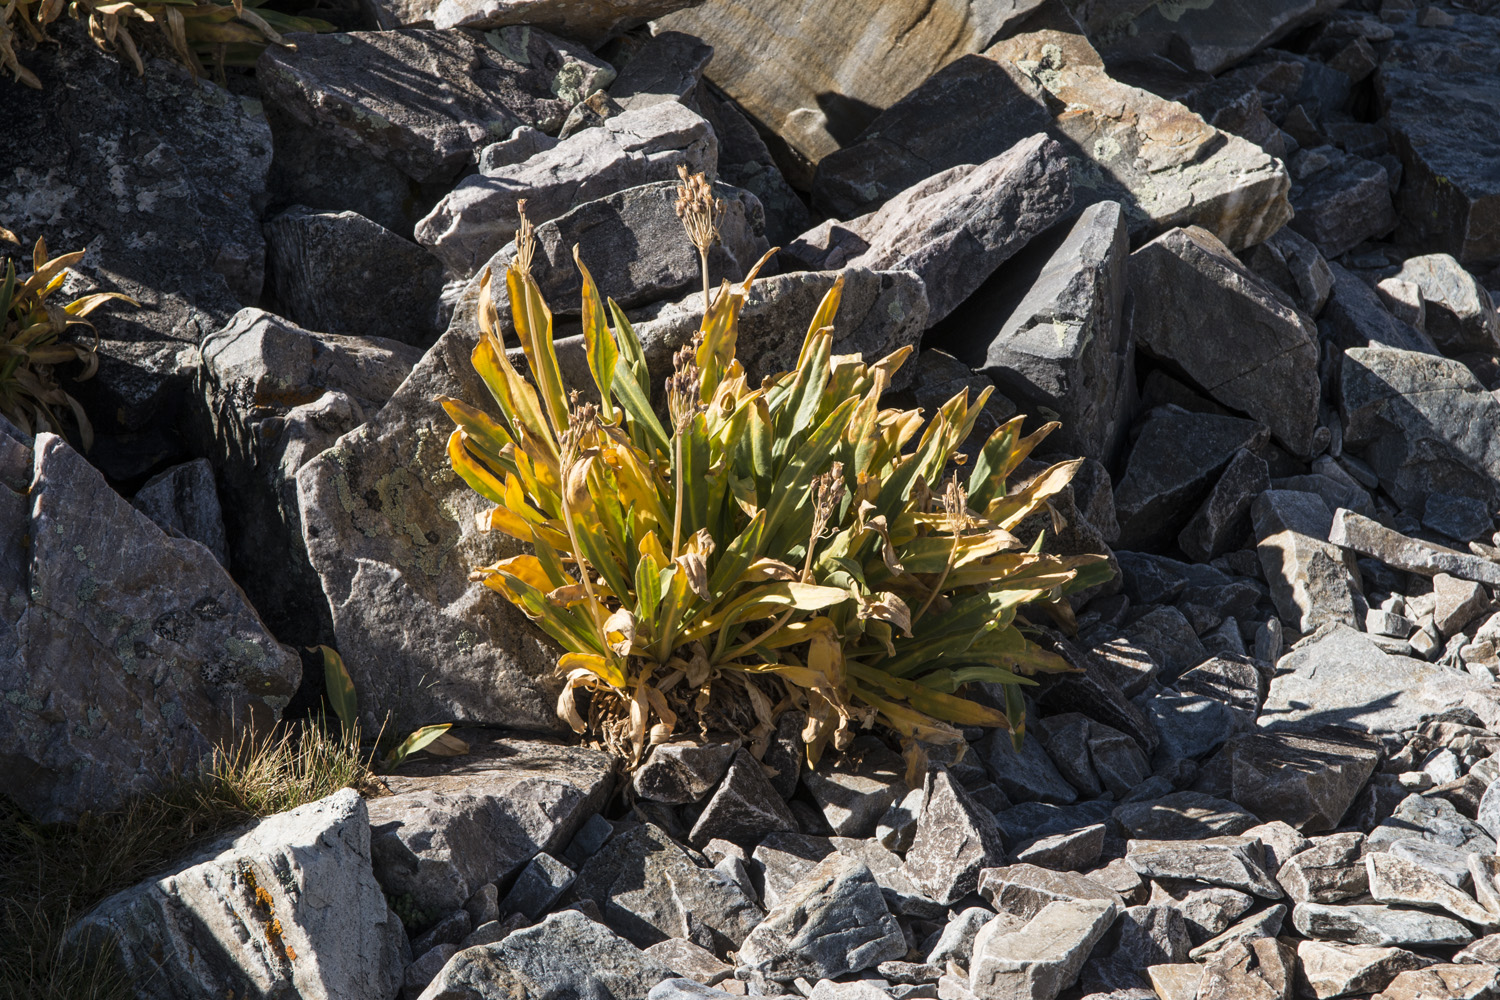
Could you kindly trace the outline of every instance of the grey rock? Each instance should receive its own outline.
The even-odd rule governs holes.
[[[1490,782],[1486,788],[1480,801],[1475,819],[1477,823],[1489,833],[1491,837],[1500,840],[1500,778]]]
[[[484,146],[479,153],[478,169],[481,175],[503,174],[505,168],[520,164],[533,157],[556,147],[561,140],[531,126],[519,126],[505,139]]]
[[[43,90],[15,90],[0,111],[0,132],[6,136],[5,192],[0,195],[0,214],[27,248],[43,237],[52,254],[89,247],[68,292],[117,291],[134,297],[142,306],[103,308],[90,317],[100,337],[98,377],[70,389],[83,403],[101,437],[98,459],[110,456],[108,434],[140,431],[185,401],[198,343],[245,302],[254,302],[261,293],[265,250],[258,223],[271,162],[271,133],[260,106],[204,79],[195,80],[174,61],[150,60],[144,76],[90,43],[83,25],[62,18],[48,30],[60,43],[28,52],[22,60],[41,80]],[[90,101],[69,100],[75,85],[92,93]]]
[[[1500,585],[1500,565],[1489,559],[1451,549],[1420,539],[1408,537],[1373,520],[1346,509],[1339,509],[1334,515],[1329,535],[1329,542],[1377,559],[1393,568],[1429,577],[1442,575],[1494,585]]]
[[[1340,371],[1341,399],[1345,447],[1362,454],[1380,478],[1381,485],[1401,506],[1419,509],[1426,496],[1436,492],[1476,497],[1493,506],[1500,497],[1500,448],[1493,433],[1500,419],[1500,404],[1461,363],[1440,357],[1381,347],[1346,349]]]
[[[1299,150],[1287,164],[1293,180],[1290,196],[1295,213],[1290,227],[1312,241],[1326,257],[1336,257],[1367,241],[1381,238],[1396,228],[1397,220],[1386,170],[1378,163],[1342,152],[1330,145]]]
[[[956,165],[923,180],[868,213],[845,222],[828,222],[803,235],[788,248],[788,253],[814,271],[857,265],[882,270],[908,269],[918,274],[927,286],[931,324],[946,317],[1028,241],[1054,223],[1072,206],[1073,192],[1060,144],[1044,135],[1033,135],[975,164]]]
[[[1383,305],[1375,290],[1361,278],[1336,263],[1328,263],[1333,279],[1332,291],[1320,319],[1320,329],[1337,347],[1345,348],[1387,347],[1401,350],[1437,354],[1436,347],[1424,332],[1397,318]]]
[[[1381,760],[1378,748],[1350,733],[1341,738],[1337,730],[1328,726],[1318,735],[1286,733],[1255,733],[1233,738],[1224,751],[1230,762],[1232,790],[1229,797],[1266,820],[1281,820],[1310,834],[1335,829]]]
[[[1424,968],[1400,972],[1379,996],[1383,1000],[1417,1000],[1427,996],[1450,998],[1454,1000],[1480,1000],[1500,994],[1500,970],[1482,965],[1438,963]],[[1435,14],[1443,16],[1447,13],[1435,8],[1427,8]]]
[[[1251,270],[1286,293],[1306,315],[1316,317],[1323,309],[1333,289],[1333,273],[1317,247],[1288,227],[1280,230],[1265,241],[1249,248],[1241,254],[1241,258]]]
[[[498,887],[493,883],[486,883],[478,888],[464,904],[465,911],[470,915],[473,925],[476,929],[489,922],[498,920],[500,916]]]
[[[1394,856],[1411,862],[1425,869],[1450,885],[1461,889],[1473,886],[1478,894],[1480,878],[1471,874],[1469,867],[1471,858],[1479,857],[1442,844],[1413,837],[1389,843],[1388,851]]]
[[[510,25],[533,26],[576,40],[593,50],[611,38],[663,15],[694,5],[700,0],[569,0],[443,0],[407,0],[412,3],[422,3],[438,28],[457,27],[480,29]],[[394,4],[401,0],[382,0]]]
[[[614,760],[603,752],[506,738],[491,739],[481,732],[463,731],[471,751],[462,757],[407,762],[401,772],[385,779],[393,795],[370,800],[372,847],[377,878],[392,898],[409,897],[410,906],[431,920],[460,908],[481,885],[507,877],[522,868],[540,852],[557,852],[568,843],[585,819],[600,810],[613,789]]]
[[[1235,803],[1199,792],[1182,790],[1150,801],[1128,803],[1114,809],[1113,817],[1121,823],[1133,838],[1145,840],[1183,840],[1214,836],[1235,836],[1259,823],[1255,816]]]
[[[912,876],[900,856],[869,839],[833,837],[829,841],[840,854],[865,864],[870,870],[885,897],[889,910],[900,918],[936,921],[946,919],[947,907],[931,898]]]
[[[1145,970],[1153,965],[1185,962],[1192,945],[1183,914],[1175,907],[1159,904],[1127,907],[1121,911],[1114,925],[1089,956],[1082,978],[1085,988],[1100,991],[1149,988]]]
[[[1243,727],[1243,722],[1231,708],[1218,699],[1192,694],[1185,695],[1166,690],[1148,699],[1147,709],[1160,737],[1162,752],[1175,759],[1188,759],[1202,756],[1221,745]]]
[[[364,799],[346,788],[320,800],[259,821],[247,830],[215,842],[170,871],[110,897],[80,919],[68,933],[75,946],[108,949],[142,997],[222,996],[252,981],[258,989],[326,1000],[394,1000],[411,956],[405,933],[371,872],[370,838]]]
[[[645,949],[645,954],[650,958],[670,968],[678,975],[706,986],[712,986],[732,976],[733,968],[720,960],[711,952],[687,940],[673,938],[658,942]]]
[[[1471,623],[1491,605],[1489,593],[1481,584],[1464,579],[1459,579],[1446,573],[1439,573],[1433,577],[1433,591],[1435,602],[1433,623],[1441,635],[1448,637],[1454,636]]]
[[[1078,793],[1058,770],[1039,740],[1024,739],[1019,750],[1014,747],[1009,734],[997,730],[986,736],[976,747],[995,782],[1013,802],[1044,801],[1070,803],[1078,800]]]
[[[1134,645],[1144,649],[1161,668],[1161,678],[1171,680],[1208,659],[1209,655],[1192,625],[1179,609],[1168,605],[1156,608],[1137,619],[1127,628],[1127,635]]]
[[[773,245],[786,246],[811,227],[813,219],[802,197],[793,189],[756,126],[736,103],[703,87],[697,93],[698,110],[710,121],[719,143],[719,176],[721,180],[750,191],[760,199],[766,212],[768,237]]]
[[[1297,961],[1293,945],[1270,936],[1229,943],[1205,962],[1198,995],[1205,1000],[1227,1000],[1231,998],[1249,996],[1270,996],[1289,997],[1293,991]]]
[[[1090,798],[1099,796],[1104,790],[1090,757],[1089,741],[1093,720],[1079,712],[1068,712],[1031,723],[1031,729],[1063,777],[1085,796]]]
[[[1318,419],[1317,339],[1315,325],[1292,306],[1279,291],[1242,265],[1225,245],[1204,229],[1173,229],[1131,254],[1129,272],[1133,293],[1129,322],[1142,351],[1174,365],[1195,387],[1223,405],[1246,414],[1269,427],[1276,440],[1296,455],[1309,456]],[[1201,319],[1205,315],[1235,315],[1234,336],[1206,335]]]
[[[946,768],[939,766],[928,771],[924,785],[924,796],[913,841],[905,857],[905,872],[932,900],[949,906],[977,890],[980,872],[1004,859],[1004,843],[992,815],[974,802],[962,785],[958,784]]]
[[[205,458],[175,466],[152,477],[132,496],[131,505],[146,515],[170,536],[192,539],[208,548],[220,565],[228,569],[229,555],[223,519],[212,466]]]
[[[1296,904],[1293,911],[1293,923],[1303,936],[1353,944],[1423,948],[1447,945],[1461,945],[1473,940],[1474,934],[1461,923],[1451,918],[1421,911],[1369,904],[1338,906],[1308,902]]]
[[[539,919],[574,883],[576,875],[573,870],[549,854],[543,852],[534,857],[520,872],[501,905],[506,913],[520,913],[530,920]]]
[[[266,223],[270,291],[291,321],[314,330],[347,335],[385,338],[419,346],[429,344],[441,331],[438,303],[444,278],[442,264],[425,249],[355,212],[329,212],[295,206]]]
[[[466,910],[458,910],[447,915],[411,941],[412,953],[419,956],[423,956],[432,949],[443,946],[455,946],[467,937],[474,926],[472,919]]]
[[[526,199],[528,217],[539,226],[584,203],[649,182],[676,180],[678,166],[714,177],[718,145],[711,127],[701,116],[675,102],[667,102],[620,115],[525,157],[463,179],[416,226],[416,239],[461,275],[472,275],[513,238],[518,224],[517,200]]]
[[[770,783],[760,763],[745,748],[740,748],[736,753],[719,787],[705,805],[689,836],[690,842],[699,847],[715,837],[748,844],[757,841],[769,833],[798,831],[797,821]]]
[[[1029,864],[1016,865],[987,869],[981,873],[978,892],[996,911],[1029,921],[1052,902],[1081,900],[1107,902],[1123,905],[1123,900],[1118,893],[1093,879],[1077,873],[1052,871]]]
[[[1492,928],[1500,911],[1500,861],[1494,857],[1471,853],[1463,855],[1459,852],[1428,844],[1428,847],[1447,851],[1450,857],[1463,856],[1467,872],[1472,885],[1474,896],[1488,915],[1482,923],[1486,928]],[[1434,874],[1449,884],[1462,889],[1465,883],[1462,878],[1455,883],[1447,872],[1437,870]],[[1414,859],[1429,871],[1435,871],[1430,863],[1424,864],[1422,858]],[[1392,855],[1397,854],[1394,848],[1408,842],[1399,842],[1393,846]]]
[[[610,925],[642,948],[668,938],[684,938],[718,953],[739,947],[764,914],[739,883],[719,870],[705,867],[685,849],[674,843],[659,827],[647,824],[616,836],[603,849],[585,862],[573,889],[579,897],[597,903]]]
[[[1317,733],[1329,725],[1368,730],[1374,733],[1397,733],[1414,729],[1423,719],[1459,704],[1467,693],[1484,685],[1469,675],[1409,657],[1387,654],[1365,635],[1343,625],[1334,625],[1282,659],[1257,725],[1264,729]]]
[[[1234,456],[1242,449],[1257,450],[1267,441],[1268,428],[1249,420],[1213,414],[1155,410],[1149,415],[1131,452],[1124,473],[1113,492],[1121,526],[1120,549],[1148,549],[1167,542],[1180,532]]]
[[[1286,904],[1277,904],[1265,910],[1246,916],[1215,937],[1193,948],[1189,955],[1194,961],[1200,961],[1233,949],[1236,944],[1246,944],[1261,939],[1279,937],[1287,914]]]
[[[1099,722],[1094,722],[1090,727],[1088,746],[1093,767],[1104,787],[1118,799],[1125,799],[1152,774],[1149,762],[1137,743],[1127,735]]]
[[[1370,834],[1368,840],[1373,850],[1399,840],[1413,837],[1446,845],[1467,853],[1495,854],[1495,839],[1479,825],[1460,813],[1452,803],[1440,797],[1410,794],[1400,801],[1391,813]]]
[[[1239,547],[1249,533],[1251,504],[1256,497],[1270,488],[1268,468],[1264,459],[1243,448],[1234,455],[1201,505],[1178,536],[1178,543],[1185,553],[1202,563]]]
[[[1212,14],[1198,9],[1170,12],[1140,3],[1078,5],[1085,26],[1109,39],[1103,45],[1107,57],[1123,59],[1168,56],[1185,68],[1216,75],[1301,27],[1326,19],[1339,4],[1333,0],[1276,0],[1270,3],[1239,2],[1216,5]]]
[[[442,970],[455,953],[460,950],[455,944],[445,943],[430,948],[423,952],[407,967],[403,977],[403,995],[414,997],[419,996]]]
[[[1496,964],[1497,949],[1500,949],[1500,934],[1489,934],[1472,942],[1454,955],[1454,962],[1459,963],[1486,964],[1492,965]]]
[[[954,915],[944,927],[936,942],[925,958],[926,964],[943,965],[952,960],[961,967],[968,968],[975,938],[982,928],[994,919],[1005,919],[1006,915],[998,915],[983,907],[975,906],[966,908]]]
[[[1494,353],[1500,346],[1500,319],[1488,291],[1450,255],[1441,253],[1409,258],[1395,278],[1417,285],[1425,308],[1425,330],[1444,354],[1456,355],[1468,352]]]
[[[993,1000],[1012,997],[1051,1000],[1075,982],[1090,952],[1109,929],[1120,910],[1115,901],[1071,900],[1049,903],[1020,930],[1010,930],[998,923],[989,924],[976,936],[970,968],[970,988],[977,997]]]
[[[1426,310],[1420,287],[1413,282],[1395,277],[1381,279],[1376,286],[1376,292],[1387,309],[1398,319],[1426,333]]]
[[[1300,968],[1298,982],[1311,995],[1319,1000],[1382,990],[1401,972],[1422,967],[1424,960],[1412,952],[1397,948],[1306,940],[1297,943],[1297,954]]]
[[[1421,866],[1387,852],[1372,852],[1365,857],[1370,896],[1377,902],[1443,910],[1462,920],[1481,925],[1493,925],[1497,918],[1470,895],[1456,888]]]
[[[99,472],[61,438],[45,432],[32,441],[8,425],[1,441],[0,526],[8,553],[0,563],[0,702],[0,755],[10,770],[12,795],[20,807],[45,822],[76,819],[81,812],[108,809],[193,773],[218,745],[273,726],[301,679],[297,654],[277,643],[212,553],[196,541],[170,536],[111,489]]]
[[[1255,906],[1255,897],[1226,887],[1207,887],[1195,882],[1152,882],[1148,905],[1168,905],[1183,914],[1190,940],[1195,946],[1204,944],[1222,934]]]
[[[794,886],[823,860],[836,851],[831,838],[793,833],[773,833],[765,838],[755,849],[751,857],[751,862],[758,875],[762,886],[761,899],[766,907],[776,906]]]
[[[1052,412],[1063,424],[1050,440],[1062,451],[1111,460],[1123,441],[1134,396],[1133,343],[1121,319],[1129,243],[1121,207],[1115,201],[1088,206],[1076,220],[1066,221],[1035,240],[1007,263],[952,314],[946,326],[955,332],[945,340],[958,358],[987,375],[1005,396],[1029,413]]]
[[[676,978],[662,981],[654,987],[648,995],[648,1000],[721,1000],[725,997],[738,995],[710,987],[689,978]]]
[[[1422,520],[1423,526],[1460,541],[1469,541],[1490,536],[1494,528],[1494,519],[1486,503],[1475,498],[1435,493],[1427,496],[1423,509]]]
[[[1045,130],[1071,151],[1068,164],[1081,205],[1111,199],[1126,207],[1132,237],[1148,236],[1174,226],[1200,224],[1235,249],[1258,242],[1278,230],[1291,213],[1285,197],[1290,184],[1281,165],[1244,139],[1222,133],[1182,106],[1109,77],[1097,53],[1062,6],[1041,6],[1014,33],[976,55],[959,55],[868,125],[857,141],[822,159],[813,188],[815,202],[843,217],[866,210],[930,175],[958,163],[982,161],[1030,134]]]
[[[653,746],[645,761],[632,775],[632,788],[638,797],[652,801],[678,805],[701,801],[713,790],[728,769],[738,750],[734,744],[713,742],[701,744],[685,742],[670,742]]]
[[[824,754],[817,767],[804,773],[802,784],[823,814],[830,828],[839,836],[854,837],[870,836],[885,810],[906,794],[904,761],[872,735],[858,736],[843,754]]]
[[[195,449],[209,455],[227,496],[235,499],[224,508],[225,528],[236,579],[273,631],[290,642],[307,644],[332,641],[329,607],[306,553],[295,480],[296,470],[376,411],[392,394],[421,356],[418,349],[392,341],[313,333],[263,310],[246,308],[203,341],[196,381],[202,401],[190,430]]]
[[[1333,517],[1326,503],[1317,494],[1278,489],[1265,491],[1252,503],[1251,512],[1257,543],[1257,555],[1282,622],[1306,634],[1332,621],[1356,628],[1360,624],[1355,596],[1359,591],[1356,559],[1328,540]]]
[[[672,31],[665,31],[655,35],[635,52],[620,71],[610,88],[609,96],[626,109],[647,107],[666,101],[676,101],[693,108],[700,105],[699,93],[704,71],[713,55],[714,48],[693,35]]]
[[[566,139],[583,130],[598,127],[606,121],[623,113],[624,109],[605,92],[601,90],[595,92],[574,106],[558,131],[557,136],[558,140]]]
[[[480,145],[508,135],[521,124],[555,133],[574,104],[611,81],[615,72],[584,49],[540,30],[503,27],[484,36],[449,30],[404,29],[306,36],[292,49],[273,47],[262,55],[256,72],[267,100],[280,111],[308,125],[332,130],[342,141],[396,167],[418,181],[450,181],[474,159]]]
[[[744,940],[739,950],[740,967],[767,979],[786,984],[800,976],[812,980],[834,978],[874,967],[883,961],[902,958],[908,949],[898,923],[886,907],[885,898],[868,867],[850,857],[836,855],[819,864],[791,889]]]
[[[1238,837],[1213,837],[1194,842],[1135,840],[1127,842],[1126,861],[1144,877],[1193,880],[1249,892],[1262,898],[1277,899],[1284,894],[1264,868],[1263,851],[1259,841]]]

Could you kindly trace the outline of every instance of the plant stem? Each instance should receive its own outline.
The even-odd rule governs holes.
[[[705,309],[705,321],[711,306],[710,297],[710,286],[708,256],[707,248],[701,247],[699,249]]]
[[[675,503],[672,550],[672,558],[676,559],[680,552],[683,499],[683,478],[682,439],[683,429],[679,428],[674,441],[674,464],[673,473],[675,492]]]

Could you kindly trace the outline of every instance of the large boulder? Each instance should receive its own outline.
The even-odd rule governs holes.
[[[1087,207],[1079,218],[1059,224],[1007,262],[949,317],[941,331],[941,343],[963,362],[989,376],[1003,394],[1026,413],[1054,413],[1063,425],[1048,442],[1061,450],[1110,462],[1124,439],[1135,395],[1134,342],[1121,318],[1129,244],[1122,208],[1117,202],[1101,202]]]
[[[212,553],[198,542],[170,536],[111,489],[98,471],[60,437],[42,433],[33,443],[0,420],[0,727],[0,764],[8,775],[7,790],[20,806],[46,822],[75,818],[84,811],[105,810],[191,774],[215,747],[274,724],[299,683],[302,668],[295,653],[277,643]]]
[[[364,799],[349,788],[258,822],[247,831],[216,843],[167,873],[111,896],[82,918],[68,934],[71,945],[107,948],[118,960],[141,1000],[171,1000],[191,996],[294,996],[315,1000],[395,1000],[411,955],[406,934],[371,872],[369,823]]]
[[[271,133],[258,102],[239,97],[205,79],[194,80],[177,64],[151,58],[142,77],[127,62],[99,51],[78,23],[64,17],[48,29],[59,42],[26,52],[22,59],[44,84],[40,91],[10,85],[0,106],[0,129],[5,153],[0,171],[0,218],[29,246],[42,237],[53,254],[89,247],[69,291],[120,291],[142,304],[101,309],[90,317],[101,337],[99,375],[71,390],[83,401],[100,435],[101,452],[108,456],[111,431],[139,432],[181,403],[189,386],[198,343],[244,303],[256,302],[262,291],[265,251],[259,225],[271,160]]]
[[[1149,236],[1174,226],[1201,225],[1236,251],[1269,237],[1292,216],[1287,194],[1291,183],[1282,164],[1246,140],[1218,131],[1182,105],[1110,78],[1096,52],[1060,4],[1043,4],[1028,16],[1013,35],[978,54],[960,57],[875,119],[857,140],[822,160],[814,188],[815,201],[840,218],[867,212],[927,177],[958,164],[983,162],[1028,135],[1044,130],[1065,146],[1079,206],[1112,199],[1124,205],[1132,237]]]
[[[1131,311],[1129,323],[1141,350],[1171,365],[1211,398],[1268,426],[1275,439],[1293,453],[1305,457],[1313,451],[1320,396],[1316,327],[1274,287],[1243,266],[1221,242],[1204,229],[1174,229],[1142,247],[1130,256]]]
[[[507,136],[522,124],[555,134],[573,105],[614,79],[614,70],[581,47],[541,31],[505,27],[486,36],[455,30],[442,31],[418,29],[302,35],[294,48],[269,46],[258,62],[257,77],[267,103],[307,125],[334,132],[344,144],[390,164],[419,181],[450,181],[475,160],[480,144]]]
[[[844,222],[828,221],[799,238],[787,251],[811,269],[824,270],[846,266],[913,270],[927,285],[930,324],[942,320],[979,287],[988,276],[1029,241],[1062,217],[1074,201],[1062,145],[1038,133],[975,165],[960,164],[926,178],[863,216]]]
[[[471,275],[513,238],[518,224],[517,200],[525,198],[531,223],[539,226],[582,204],[640,184],[676,179],[678,167],[714,176],[719,142],[708,122],[677,102],[663,102],[619,115],[518,161],[482,169],[480,173],[465,178],[417,224],[416,238],[459,274]]]

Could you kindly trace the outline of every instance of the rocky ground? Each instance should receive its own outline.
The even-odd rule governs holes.
[[[216,85],[154,60],[140,79],[63,21],[58,45],[25,54],[45,89],[0,83],[0,221],[26,240],[91,251],[68,290],[119,289],[143,303],[103,319],[99,377],[76,385],[99,433],[86,458],[59,437],[0,431],[0,751],[5,793],[40,820],[70,820],[164,786],[245,723],[305,714],[322,696],[307,644],[335,643],[354,676],[367,730],[458,721],[468,755],[409,762],[370,800],[350,790],[259,822],[89,912],[70,937],[114,946],[144,997],[295,996],[336,1000],[690,1000],[783,995],[825,1000],[1195,1000],[1500,998],[1500,533],[1500,314],[1500,4],[1492,0],[1217,0],[1213,3],[707,0],[365,0],[335,35],[301,36]],[[440,395],[483,401],[470,361],[478,274],[512,259],[517,197],[537,224],[537,278],[557,313],[563,367],[582,373],[574,244],[603,290],[630,313],[658,370],[696,328],[698,263],[671,208],[679,166],[716,176],[726,209],[714,278],[738,279],[771,244],[784,249],[752,288],[739,345],[753,378],[792,365],[815,302],[842,275],[837,350],[874,356],[919,346],[894,391],[931,409],[965,387],[998,386],[980,432],[1018,412],[1062,421],[1049,455],[1086,457],[1046,544],[1064,552],[1111,551],[1119,578],[1078,600],[1078,635],[1047,638],[1078,670],[1030,689],[1025,743],[978,731],[916,776],[876,733],[806,770],[790,714],[760,760],[736,741],[662,744],[632,776],[607,754],[561,741],[554,654],[513,607],[466,577],[499,554],[473,524],[482,501],[448,470]]]

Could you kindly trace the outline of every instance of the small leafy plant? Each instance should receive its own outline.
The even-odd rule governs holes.
[[[357,694],[353,680],[339,653],[325,645],[318,647],[324,663],[325,686],[328,700],[341,724],[346,738],[353,740],[356,749],[359,743],[358,705]],[[379,769],[387,771],[396,769],[412,754],[425,749],[430,753],[440,756],[457,756],[468,752],[468,746],[464,741],[449,733],[452,723],[422,726],[390,749],[379,762]],[[373,752],[370,758],[372,770],[375,765]]]
[[[1023,438],[1019,416],[990,436],[965,477],[948,473],[989,394],[954,396],[927,422],[919,410],[882,409],[880,401],[910,347],[872,364],[831,351],[843,280],[837,280],[813,316],[795,368],[750,387],[736,353],[739,314],[764,257],[740,286],[721,285],[691,343],[678,351],[665,386],[666,421],[653,410],[643,346],[618,305],[604,302],[581,258],[583,335],[596,403],[565,387],[553,344],[551,314],[530,271],[534,244],[524,220],[516,257],[504,275],[514,326],[534,382],[523,376],[506,356],[489,272],[482,276],[478,318],[481,336],[471,358],[500,411],[500,421],[461,399],[440,399],[457,426],[447,445],[453,470],[496,507],[479,515],[479,526],[523,542],[531,550],[475,570],[472,576],[513,602],[562,647],[559,713],[577,732],[591,731],[634,763],[688,718],[703,732],[729,727],[763,749],[782,711],[804,711],[808,759],[879,721],[913,744],[957,742],[961,726],[1005,727],[1019,740],[1025,728],[1021,687],[1034,672],[1066,670],[1067,663],[1026,638],[1018,610],[1038,602],[1067,617],[1064,595],[1108,578],[1104,556],[1058,557],[1024,545],[1011,531],[1067,483],[1079,462],[1056,464],[1013,493],[1006,481],[1056,423]],[[974,681],[1004,685],[1003,709],[965,697]],[[578,713],[578,693],[588,692],[588,719]]]
[[[82,260],[85,250],[49,258],[45,241],[38,239],[32,255],[33,273],[18,277],[14,262],[7,260],[4,278],[0,282],[0,316],[5,324],[0,333],[0,413],[27,433],[61,430],[57,407],[67,407],[75,419],[84,449],[92,448],[93,430],[80,403],[57,384],[52,369],[57,365],[78,360],[85,365],[77,379],[91,378],[97,369],[97,340],[87,347],[62,338],[69,326],[93,327],[86,318],[104,303],[117,299],[137,306],[134,300],[120,293],[104,292],[82,296],[63,305],[48,300],[66,281],[67,269]]]

